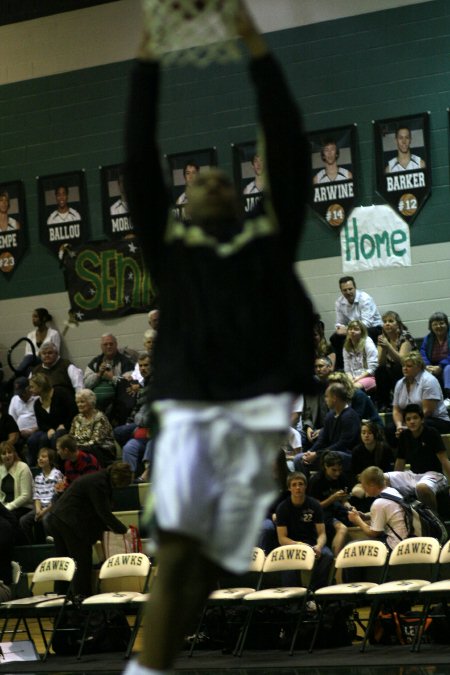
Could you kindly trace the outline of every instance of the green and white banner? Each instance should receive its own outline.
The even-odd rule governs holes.
[[[342,268],[344,272],[364,271],[388,267],[411,266],[410,239],[409,227],[405,222],[389,205],[374,205],[369,207],[357,207],[351,213],[340,234],[341,242]]]

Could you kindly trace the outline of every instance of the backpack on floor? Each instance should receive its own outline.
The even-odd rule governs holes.
[[[419,536],[428,536],[437,539],[442,546],[449,538],[445,525],[433,511],[432,509],[419,500],[415,499],[409,501],[391,494],[385,492],[381,492],[379,497],[392,501],[400,505],[403,510],[408,537]],[[401,539],[390,525],[388,525],[392,532],[400,539]]]

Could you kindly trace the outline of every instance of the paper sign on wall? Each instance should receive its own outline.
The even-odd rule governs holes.
[[[411,266],[410,243],[409,227],[399,215],[390,207],[386,205],[374,205],[369,207],[358,207],[353,210],[341,232],[341,244],[342,266],[343,272],[363,271],[389,267]]]

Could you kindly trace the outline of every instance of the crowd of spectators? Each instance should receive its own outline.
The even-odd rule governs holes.
[[[380,513],[398,520],[398,509],[391,501],[384,511],[377,507],[372,522],[367,514],[385,487],[404,496],[416,495],[435,510],[447,509],[450,467],[441,434],[450,434],[450,349],[448,316],[440,311],[429,316],[429,332],[421,342],[415,340],[397,312],[390,310],[381,315],[372,297],[357,288],[353,276],[339,279],[340,294],[336,302],[336,329],[328,340],[319,314],[314,323],[316,391],[295,399],[290,432],[276,462],[281,491],[268,512],[261,531],[261,544],[267,553],[277,545],[303,539],[315,547],[317,556],[324,559],[318,579],[321,584],[331,561],[347,540],[347,528],[357,524],[369,536],[386,537],[386,521]],[[28,335],[30,341],[10,398],[0,408],[0,504],[18,519],[21,541],[42,542],[48,534],[48,522],[54,506],[75,479],[105,469],[119,459],[128,464],[134,481],[150,480],[155,426],[147,411],[147,393],[152,381],[152,350],[157,337],[158,311],[149,312],[149,327],[143,335],[144,351],[134,356],[120,349],[116,337],[108,332],[100,337],[100,353],[91,359],[84,372],[60,354],[61,340],[58,331],[47,326],[52,317],[42,307],[33,312],[34,331]]]

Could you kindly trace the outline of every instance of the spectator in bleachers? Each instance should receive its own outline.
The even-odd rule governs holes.
[[[369,466],[376,466],[385,472],[391,470],[394,459],[392,450],[385,440],[384,431],[382,427],[373,421],[369,420],[363,420],[361,426],[361,442],[353,448],[352,452],[351,467],[351,474],[353,478],[358,480],[361,473]],[[367,496],[360,482],[353,485],[352,492],[351,503],[360,510],[366,511],[369,509],[373,499]]]
[[[381,331],[381,317],[374,300],[369,294],[356,288],[356,283],[354,277],[350,276],[344,276],[339,279],[339,286],[341,293],[335,304],[336,316],[336,330],[329,340],[335,349],[336,357],[335,369],[340,371],[343,367],[343,347],[347,334],[348,323],[353,320],[360,320],[366,327],[369,335],[375,342]]]
[[[324,332],[324,324],[319,315],[315,315],[315,319],[313,329],[313,334],[315,346],[315,358],[326,357],[330,360],[333,370],[335,365],[336,357],[333,346],[326,340]]]
[[[420,348],[420,352],[428,372],[437,377],[441,384],[446,398],[450,398],[450,341],[448,316],[442,312],[435,312],[429,317],[428,327],[430,332],[425,337]]]
[[[32,510],[20,518],[20,526],[29,544],[45,542],[45,536],[48,532],[46,525],[47,517],[52,505],[52,501],[56,493],[56,485],[64,479],[63,475],[61,471],[55,467],[56,454],[51,448],[41,448],[38,455],[37,464],[42,471],[34,477],[33,486],[33,495],[34,505]]]
[[[422,407],[426,425],[435,427],[441,434],[450,433],[450,419],[443,398],[442,391],[437,378],[425,369],[425,364],[419,352],[414,351],[402,358],[402,368],[404,377],[396,383],[394,392],[393,407],[393,419],[397,437],[401,434],[404,428],[404,410],[409,403],[416,403]]]
[[[119,445],[123,448],[128,441],[133,437],[133,434],[139,424],[135,419],[138,415],[138,422],[141,414],[140,411],[145,405],[147,400],[145,388],[149,383],[151,375],[151,356],[146,352],[141,352],[138,357],[138,365],[140,376],[140,381],[135,380],[131,380],[128,386],[128,390],[135,398],[135,402],[126,423],[115,427],[114,430],[114,436]]]
[[[100,468],[97,458],[92,454],[78,449],[76,439],[68,433],[60,437],[57,442],[57,451],[58,455],[64,463],[64,470],[63,468],[64,477],[62,483],[57,485],[57,492],[62,492],[73,482],[80,477],[92,473],[97,472]]]
[[[76,395],[76,402],[79,413],[73,418],[69,434],[75,438],[78,448],[96,456],[101,467],[105,467],[116,459],[116,451],[113,430],[109,421],[104,413],[96,409],[96,397],[95,392],[90,389],[80,389]]]
[[[154,309],[148,312],[148,319],[149,327],[155,331],[157,332],[158,331],[159,323],[159,309]]]
[[[74,581],[74,594],[84,597],[92,595],[92,546],[102,535],[106,529],[124,535],[128,528],[112,514],[112,487],[125,487],[131,483],[131,474],[129,466],[122,462],[117,462],[95,474],[82,476],[74,482],[54,504],[48,518],[48,527],[54,539],[55,550],[57,555],[73,557],[77,565]]]
[[[14,446],[6,440],[0,444],[0,502],[19,519],[21,516],[26,514],[33,507],[32,494],[32,490],[33,480],[30,468],[26,463],[21,461]]]
[[[49,342],[54,343],[59,353],[61,340],[59,332],[55,329],[48,327],[47,324],[52,321],[52,317],[46,308],[39,307],[35,309],[32,314],[32,323],[35,329],[30,332],[26,336],[30,342],[26,342],[24,358],[16,369],[16,373],[21,376],[28,376],[33,367],[40,363],[39,352],[44,343]]]
[[[405,521],[403,508],[393,501],[382,497],[383,491],[396,497],[402,496],[397,490],[387,485],[383,471],[378,467],[372,466],[365,469],[360,477],[364,492],[374,499],[370,509],[370,514],[364,514],[356,510],[350,511],[348,516],[353,525],[360,527],[366,537],[385,540],[388,547],[392,549],[403,539],[408,538],[408,531]]]
[[[315,377],[317,384],[317,392],[312,394],[308,393],[304,395],[303,424],[303,447],[306,451],[312,445],[317,438],[323,426],[328,409],[325,399],[325,392],[328,385],[328,381],[333,369],[332,363],[328,356],[323,356],[315,358]]]
[[[71,363],[68,359],[61,358],[57,346],[51,342],[45,342],[40,349],[39,354],[41,362],[32,369],[32,375],[41,374],[47,375],[52,387],[64,388],[71,395],[73,399],[77,390],[83,387],[83,374],[80,368]]]
[[[287,486],[291,496],[283,501],[276,510],[277,533],[279,545],[295,544],[301,542],[311,545],[316,555],[316,561],[313,573],[312,586],[314,590],[327,585],[330,571],[333,560],[333,555],[331,551],[326,545],[326,533],[325,529],[323,511],[318,501],[306,494],[307,484],[307,479],[305,475],[299,472],[294,472],[287,477]],[[292,585],[299,584],[295,574],[295,581]]]
[[[351,406],[361,420],[370,420],[376,422],[380,427],[384,425],[371,398],[361,389],[355,388],[350,376],[346,373],[339,371],[340,372],[330,373],[328,380],[329,384],[336,382],[340,383],[345,387]]]
[[[115,398],[117,385],[120,379],[127,373],[131,374],[134,368],[134,364],[129,357],[119,352],[116,336],[110,334],[103,334],[100,342],[101,354],[91,360],[85,370],[84,376],[85,382],[85,387],[91,389],[95,392],[97,401],[97,408],[106,413],[108,417],[111,415]]]
[[[383,471],[387,471],[391,468],[394,459],[392,450],[385,440],[383,429],[377,424],[370,420],[363,420],[361,425],[360,442],[353,449],[352,454],[351,471],[353,476],[357,477],[363,470],[369,466],[379,466]]]
[[[56,346],[58,353],[59,353],[61,345],[61,338],[58,330],[49,327],[47,324],[53,320],[47,309],[41,307],[35,309],[32,314],[32,323],[34,327],[34,330],[27,334],[27,338],[31,341],[36,350],[36,354],[38,354],[41,347],[46,343],[51,342]],[[33,354],[31,346],[27,343],[25,349],[25,355]]]
[[[398,443],[398,450],[393,472],[386,473],[386,477],[389,484],[404,496],[415,496],[435,511],[437,511],[437,505],[436,496],[439,491],[448,491],[448,481],[446,477],[450,477],[450,462],[441,436],[437,430],[424,424],[424,412],[419,404],[408,404],[404,410],[404,420],[406,427],[399,436]],[[410,464],[410,470],[405,470],[406,464]]]
[[[344,366],[344,370],[352,379],[353,385],[366,391],[371,391],[375,389],[376,385],[374,374],[378,364],[378,359],[377,350],[373,341],[368,335],[366,327],[362,321],[358,320],[351,320],[347,327],[347,335],[344,344],[343,354]]]
[[[31,466],[35,466],[38,450],[42,447],[56,448],[57,439],[69,431],[73,418],[77,411],[74,399],[65,387],[53,387],[48,377],[41,372],[30,377],[30,392],[38,398],[34,404],[34,409],[38,427],[38,431],[34,432],[28,439],[28,460]]]
[[[393,311],[389,311],[382,314],[383,326],[382,334],[378,338],[377,348],[378,350],[378,366],[375,372],[377,405],[380,412],[385,412],[392,409],[392,394],[396,383],[402,376],[401,358],[416,348],[415,343],[406,326],[402,321],[399,315]]]
[[[350,405],[348,393],[344,385],[336,382],[329,385],[325,394],[325,399],[329,409],[325,419],[324,426],[310,450],[295,456],[294,463],[295,469],[298,471],[303,469],[302,473],[318,469],[320,464],[320,457],[325,451],[333,450],[339,453],[343,461],[344,470],[349,470],[351,461],[351,451],[358,441],[360,432],[360,418]]]
[[[25,441],[38,429],[37,422],[34,410],[34,404],[38,397],[32,395],[29,386],[29,380],[25,377],[18,377],[14,383],[14,394],[10,402],[8,413],[15,421],[18,427],[21,438]]]
[[[323,510],[325,527],[327,538],[327,544],[336,556],[346,543],[347,533],[347,528],[350,524],[347,516],[350,506],[349,502],[351,483],[348,476],[343,473],[342,458],[338,453],[332,451],[322,454],[319,471],[311,477],[308,487],[308,494],[318,500]]]

